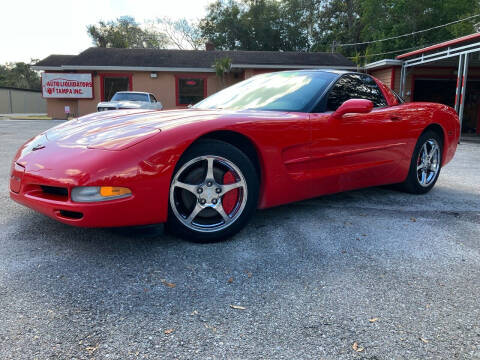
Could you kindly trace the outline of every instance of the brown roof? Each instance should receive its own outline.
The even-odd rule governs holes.
[[[232,60],[232,65],[246,65],[252,67],[257,64],[262,67],[299,66],[308,66],[348,68],[355,67],[354,63],[339,53],[307,52],[248,51],[221,51],[154,49],[125,49],[92,47],[75,56],[65,55],[52,55],[35,64],[36,67],[63,66],[70,68],[75,66],[102,67],[136,67],[211,68],[216,59],[228,57]]]
[[[59,66],[63,65],[67,63],[73,58],[77,55],[51,55],[36,63],[35,66]]]

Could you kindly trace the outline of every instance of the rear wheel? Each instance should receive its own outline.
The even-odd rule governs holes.
[[[441,137],[434,131],[428,131],[421,135],[414,150],[408,176],[405,182],[401,184],[402,189],[409,193],[418,194],[422,194],[426,193],[432,189],[436,182],[440,173],[443,146]]]
[[[237,148],[227,143],[215,140],[205,140],[197,143],[183,155],[177,166],[170,186],[169,203],[169,216],[167,224],[167,229],[188,240],[203,242],[219,241],[235,234],[245,225],[253,214],[257,207],[259,183],[255,168],[247,156]]]

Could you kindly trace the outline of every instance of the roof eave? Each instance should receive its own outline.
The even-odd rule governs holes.
[[[101,71],[139,71],[162,72],[216,72],[213,67],[206,68],[202,67],[159,67],[125,66],[96,66],[76,65],[46,66],[36,65],[31,68],[37,70],[57,70],[61,71],[66,70],[78,70]],[[231,68],[242,69],[335,69],[356,70],[358,66],[336,65],[283,65],[249,64],[232,64]]]
[[[263,64],[232,64],[231,66],[232,68],[257,69],[349,69],[347,70],[357,69],[357,66],[337,65],[285,65],[277,64],[273,65]]]
[[[384,59],[371,63],[365,65],[364,68],[367,70],[381,69],[383,68],[395,66],[401,66],[403,62],[404,61],[393,59]]]
[[[414,50],[410,52],[398,55],[395,59],[404,59],[416,55],[427,52],[441,49],[447,47],[460,44],[463,42],[469,41],[480,38],[480,33],[475,33],[447,41],[436,44],[420,49]]]
[[[79,70],[102,71],[139,71],[162,72],[215,72],[214,68],[181,67],[159,67],[127,66],[97,66],[75,65],[64,65],[60,68],[63,70]]]
[[[62,70],[62,66],[46,66],[38,65],[35,65],[31,66],[31,69],[36,70]]]

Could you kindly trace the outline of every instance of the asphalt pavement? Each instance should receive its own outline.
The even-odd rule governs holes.
[[[215,244],[194,244],[163,234],[161,226],[136,229],[80,229],[61,224],[11,201],[8,192],[9,171],[14,153],[24,141],[58,122],[43,120],[39,121],[1,120],[0,125],[0,299],[0,359],[359,359],[480,359],[480,144],[461,143],[453,161],[443,169],[436,187],[426,196],[414,196],[383,188],[373,188],[318,198],[258,212],[248,227],[229,241]]]

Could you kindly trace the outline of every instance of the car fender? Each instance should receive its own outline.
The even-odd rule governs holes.
[[[288,165],[289,160],[298,159],[304,154],[309,145],[310,138],[309,119],[305,114],[295,113],[284,114],[277,120],[273,114],[263,121],[256,116],[252,116],[252,120],[246,120],[247,116],[243,116],[236,119],[222,117],[207,121],[187,122],[183,125],[170,128],[162,128],[160,133],[133,147],[132,151],[136,151],[138,159],[145,159],[144,164],[151,167],[151,171],[161,173],[163,187],[158,190],[162,193],[160,201],[168,201],[168,191],[171,179],[176,165],[185,152],[194,142],[215,132],[224,131],[238,134],[249,140],[256,150],[261,176],[261,181],[259,209],[308,198],[310,194],[309,187],[310,176],[305,172],[300,172]],[[295,191],[287,191],[287,189],[295,189]],[[293,131],[288,131],[288,125]],[[277,136],[271,136],[274,132]]]

